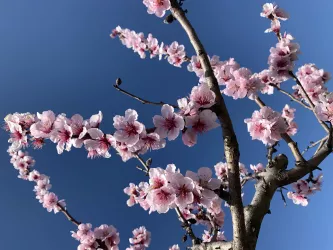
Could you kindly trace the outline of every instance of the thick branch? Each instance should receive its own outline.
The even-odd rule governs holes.
[[[146,100],[133,94],[132,94],[125,90],[121,88],[117,85],[113,85],[115,89],[126,95],[131,97],[137,100],[143,104],[148,104],[153,105],[162,106],[166,104],[168,103],[160,102],[154,102]],[[177,105],[167,104],[175,108],[180,108]]]
[[[237,139],[233,127],[232,122],[223,98],[221,94],[218,82],[215,76],[206,52],[194,29],[185,15],[184,11],[181,8],[176,0],[171,0],[171,12],[181,25],[187,34],[195,50],[205,73],[205,79],[209,87],[216,94],[216,104],[217,110],[216,112],[222,127],[224,141],[225,155],[228,166],[229,175],[228,175],[230,196],[231,198],[231,203],[230,207],[232,216],[234,241],[233,242],[233,247],[238,250],[245,249],[247,244],[245,237],[246,237],[244,220],[243,205],[241,195],[241,189],[239,173],[239,151]]]

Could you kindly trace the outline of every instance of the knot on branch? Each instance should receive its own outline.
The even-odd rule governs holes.
[[[270,172],[281,172],[287,169],[288,164],[288,160],[287,156],[283,154],[280,154],[274,158],[268,165],[267,171]]]

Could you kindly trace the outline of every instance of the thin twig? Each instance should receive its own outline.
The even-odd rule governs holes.
[[[327,140],[328,136],[328,135],[323,138],[317,141],[312,143],[308,146],[302,151],[302,155],[308,151],[310,149],[318,145],[319,144],[318,148],[317,148],[316,152],[321,148],[322,144],[323,143]]]
[[[188,235],[191,237],[193,245],[198,244],[199,239],[196,237],[193,231],[191,226],[187,220],[185,219],[178,206],[175,209],[176,212],[180,221],[182,222],[183,226],[185,229]]]
[[[132,94],[125,90],[121,88],[117,85],[113,85],[115,89],[126,95],[131,97],[137,100],[143,104],[148,104],[153,105],[162,106],[166,104],[167,104],[173,107],[178,109],[179,107],[176,105],[169,104],[161,101],[162,102],[154,102],[146,100],[133,94]]]
[[[137,158],[144,168],[144,171],[142,168],[142,171],[146,172],[146,175],[149,175],[149,172],[150,168],[141,157],[137,154],[135,154],[135,158]]]
[[[77,226],[78,226],[82,223],[78,221],[59,203],[57,203],[57,205],[62,213],[66,216],[67,219]]]
[[[281,197],[284,203],[284,206],[287,206],[287,203],[285,197],[283,193],[283,190],[280,186],[279,191],[281,195]]]
[[[280,92],[286,95],[292,99],[294,101],[300,104],[304,107],[310,110],[312,110],[312,108],[308,106],[308,105],[304,103],[300,100],[294,97],[293,95],[277,86],[278,85],[274,84],[270,83],[272,84],[268,84],[278,90]]]

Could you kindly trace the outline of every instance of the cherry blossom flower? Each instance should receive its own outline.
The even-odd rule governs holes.
[[[55,115],[52,110],[51,112],[50,110],[48,111],[44,111],[42,114],[38,113],[37,114],[39,121],[31,125],[30,130],[32,136],[36,138],[49,138],[53,129],[53,124],[55,121]]]
[[[311,100],[314,104],[318,104],[320,101],[320,95],[326,92],[327,90],[325,84],[329,79],[329,73],[324,71],[323,69],[319,69],[313,64],[306,64],[301,67],[300,67],[296,73],[296,75],[302,86]],[[295,91],[295,95],[306,102],[307,102],[307,99],[299,85],[294,85],[293,88]]]
[[[116,115],[113,119],[114,122],[113,125],[117,130],[114,134],[114,138],[118,141],[121,142],[126,143],[127,146],[130,147],[136,144],[139,140],[139,135],[143,132],[144,128],[143,124],[137,121],[138,117],[138,115],[136,111],[131,109],[129,109],[125,111],[125,116],[122,116]]]
[[[71,122],[63,115],[59,115],[55,121],[54,124],[54,129],[52,135],[50,136],[50,140],[55,143],[57,143],[57,150],[58,154],[61,154],[65,148],[66,145],[66,151],[70,151],[73,141],[71,140],[73,134],[72,129],[68,124]]]
[[[177,245],[179,244],[175,245],[174,245],[169,248],[169,250],[180,250],[179,246]]]
[[[166,11],[170,9],[171,6],[170,1],[171,0],[143,0],[143,4],[148,8],[147,12],[150,14],[154,14],[158,17],[162,17],[164,16]]]
[[[200,61],[197,56],[192,56],[191,59],[190,63],[187,67],[188,71],[192,72],[196,72],[195,73],[199,78],[204,75],[204,71],[200,62]]]
[[[211,242],[212,238],[212,236],[209,231],[205,230],[204,231],[204,235],[203,233],[202,238],[203,242]],[[217,234],[216,242],[217,241],[226,241],[226,237],[224,236],[224,232],[220,232],[220,230]]]
[[[179,43],[175,41],[176,42],[174,42],[168,46],[167,52],[168,56],[168,62],[173,65],[177,67],[181,67],[181,65],[185,60],[186,52],[185,54],[185,49],[184,45],[179,45]]]
[[[270,108],[265,106],[259,110],[261,111],[256,111],[252,114],[252,118],[245,119],[245,123],[247,123],[248,130],[253,139],[261,140],[265,145],[270,144],[270,145],[277,141],[281,140],[281,134],[287,131],[288,126],[283,118],[280,113],[274,111]]]
[[[316,191],[320,191],[321,189],[323,175],[319,173],[319,177],[313,178],[309,181],[301,180],[296,181],[298,182],[291,184],[294,190],[292,193],[291,191],[287,193],[288,198],[293,200],[293,203],[297,205],[307,206],[309,201],[308,197],[309,195],[313,195]]]
[[[134,249],[136,249],[139,247],[143,247],[140,249],[145,249],[145,247],[149,247],[151,240],[151,233],[143,226],[140,227],[133,230],[133,237],[129,239],[130,244],[134,245]]]
[[[216,197],[216,194],[212,191],[218,189],[219,189],[220,185],[221,185],[221,181],[212,177],[212,172],[210,168],[206,167],[202,167],[198,170],[198,174],[191,171],[187,171],[185,176],[190,178],[197,183],[203,188],[202,193],[206,198],[212,199]]]
[[[212,91],[210,89],[206,83],[202,83],[197,86],[193,87],[191,92],[190,99],[195,105],[197,109],[202,108],[209,108],[215,104],[215,93]]]
[[[179,115],[175,113],[174,114],[174,109],[171,105],[166,104],[164,105],[163,105],[161,110],[162,116],[156,115],[153,117],[153,121],[156,128],[155,132],[159,134],[161,138],[165,138],[168,137],[168,140],[174,140],[178,137],[179,133],[184,127],[184,119]]]
[[[10,139],[7,141],[12,144],[12,150],[17,151],[21,149],[22,147],[26,147],[28,144],[27,138],[26,131],[22,129],[21,125],[18,124],[10,121],[6,121],[6,123],[9,129],[10,135]]]
[[[193,180],[191,178],[185,177],[180,174],[175,174],[171,180],[170,179],[170,184],[174,189],[176,195],[176,199],[175,202],[177,206],[181,208],[185,208],[187,205],[192,203],[194,199],[193,190],[195,187]]]
[[[100,156],[107,158],[111,157],[110,153],[108,151],[111,146],[114,145],[115,141],[112,135],[106,134],[106,135],[100,130],[96,128],[91,128],[87,131],[91,138],[84,141],[85,148],[88,150],[88,158],[92,158]]]
[[[150,53],[150,58],[152,58],[159,55],[160,48],[158,42],[158,40],[151,35],[153,34],[148,34],[147,41],[147,46]]]
[[[144,129],[143,131],[140,135],[140,139],[139,140],[135,145],[130,148],[131,151],[141,153],[139,154],[144,154],[149,150],[157,150],[165,147],[166,143],[165,139],[160,138],[159,134],[155,133],[149,133],[148,135]]]
[[[263,164],[261,163],[256,164],[258,165],[254,165],[250,164],[251,171],[252,169],[254,172],[255,173],[259,173],[265,171],[265,168]]]
[[[154,211],[156,211],[159,213],[165,213],[169,211],[175,200],[176,196],[173,189],[169,187],[165,186],[161,187],[161,188],[153,190],[148,194],[146,199],[148,203],[150,206],[150,213]]]

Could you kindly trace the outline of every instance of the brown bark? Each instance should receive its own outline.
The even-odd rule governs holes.
[[[234,238],[233,243],[233,248],[236,250],[243,250],[247,249],[244,215],[241,194],[241,187],[239,173],[239,158],[240,154],[237,140],[229,114],[223,98],[221,94],[217,79],[216,79],[207,54],[194,29],[176,0],[171,0],[171,11],[174,17],[181,25],[187,34],[195,50],[204,71],[206,81],[211,90],[216,94],[216,107],[215,111],[221,124],[223,135],[224,147],[225,155],[228,166],[229,191],[230,195],[230,207],[232,216],[233,228],[233,234]]]

